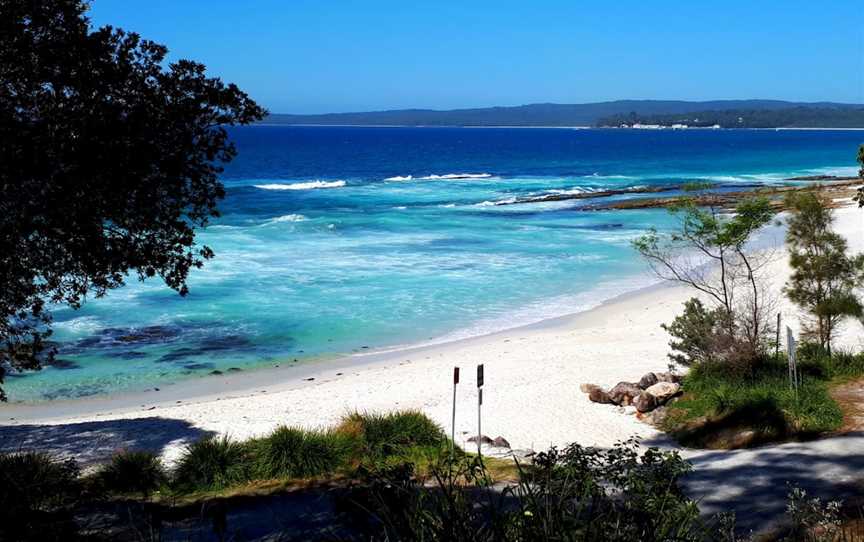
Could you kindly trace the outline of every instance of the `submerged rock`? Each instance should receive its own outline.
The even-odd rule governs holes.
[[[60,358],[56,358],[45,364],[56,369],[65,370],[77,369],[81,366],[72,361]]]

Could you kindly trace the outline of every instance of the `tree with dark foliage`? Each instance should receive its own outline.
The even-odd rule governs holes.
[[[0,0],[0,383],[8,370],[37,369],[54,354],[49,341],[52,303],[78,308],[88,295],[99,297],[122,285],[129,275],[142,279],[159,275],[168,286],[185,296],[188,272],[214,255],[210,248],[195,243],[195,229],[218,215],[216,204],[225,194],[217,177],[223,164],[237,154],[223,127],[260,120],[266,112],[234,85],[206,76],[204,65],[186,60],[166,64],[166,47],[111,27],[92,29],[86,16],[88,4],[85,0]]]

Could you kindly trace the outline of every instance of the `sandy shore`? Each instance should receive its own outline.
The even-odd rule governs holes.
[[[474,373],[476,364],[485,363],[483,434],[505,437],[514,448],[542,449],[571,442],[605,446],[632,436],[653,438],[655,430],[637,420],[632,411],[591,403],[578,387],[584,381],[611,387],[620,380],[637,380],[644,372],[667,370],[668,337],[659,324],[671,321],[692,292],[681,286],[661,285],[614,299],[590,311],[521,328],[445,344],[357,356],[305,368],[277,369],[206,378],[140,394],[29,406],[9,405],[0,407],[0,448],[43,448],[78,456],[83,462],[98,461],[117,448],[157,448],[169,462],[176,458],[187,440],[215,432],[241,439],[264,434],[281,424],[321,427],[336,423],[341,416],[353,410],[421,409],[450,431],[453,366],[461,366],[463,376],[457,392],[456,439],[460,443],[476,432],[477,400]],[[864,250],[864,211],[849,206],[837,210],[837,229],[849,239],[852,250]],[[766,270],[771,289],[778,297],[789,272],[784,251],[778,250]],[[856,322],[846,325],[841,344],[861,348],[862,326]],[[786,323],[797,330],[796,309],[783,299],[778,306]]]

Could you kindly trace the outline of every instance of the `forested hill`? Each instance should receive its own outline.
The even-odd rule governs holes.
[[[864,127],[860,113],[864,104],[845,104],[828,102],[806,103],[771,100],[731,100],[702,102],[653,100],[622,100],[617,101],[581,104],[536,104],[508,107],[495,107],[474,109],[440,110],[417,109],[368,112],[319,114],[313,115],[271,114],[262,122],[272,124],[368,125],[423,126],[597,126],[623,118],[651,119],[655,116],[680,115],[686,117],[693,112],[754,111],[758,112],[799,110],[803,109],[814,111],[813,120],[817,124],[804,124],[804,126],[829,126],[817,123],[820,115],[833,119],[830,126]]]
[[[640,114],[634,112],[609,116],[599,119],[596,124],[607,127],[630,126],[634,124],[667,126],[684,125],[691,127],[708,127],[717,125],[726,128],[864,128],[864,105],[856,108],[844,107],[827,107],[799,106],[780,109],[760,110],[750,108],[744,109],[707,110],[677,114]]]

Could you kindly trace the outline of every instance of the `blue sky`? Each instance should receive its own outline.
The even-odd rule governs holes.
[[[305,113],[410,108],[455,108],[547,102],[574,103],[620,99],[681,99],[770,98],[809,101],[827,100],[864,103],[864,22],[860,0],[800,1],[684,1],[472,0],[452,1],[326,0],[93,0],[90,16],[95,25],[112,24],[169,46],[172,59],[187,58],[203,62],[211,73],[238,84],[271,111]]]

